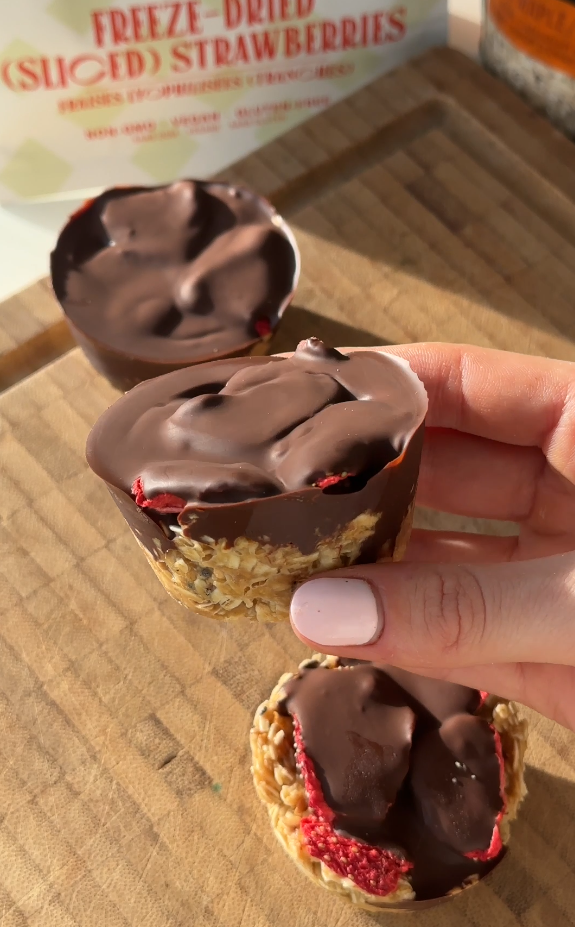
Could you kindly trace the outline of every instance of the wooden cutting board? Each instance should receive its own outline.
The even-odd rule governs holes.
[[[84,464],[84,442],[92,423],[117,394],[91,369],[77,348],[27,379],[20,379],[31,366],[45,363],[26,339],[13,352],[28,350],[26,365],[12,352],[11,377],[22,380],[0,397],[0,927],[328,927],[366,927],[375,921],[309,884],[283,854],[254,795],[249,772],[248,733],[253,712],[283,671],[294,668],[307,652],[286,627],[229,626],[194,617],[170,600],[157,582],[104,489]],[[299,338],[317,333],[340,345],[423,339],[460,340],[574,359],[575,150],[510,93],[466,60],[444,49],[390,75],[258,153],[231,173],[272,196],[293,224],[302,248],[304,271],[297,299],[273,345],[279,351],[293,346]],[[471,893],[419,915],[402,915],[402,924],[424,927],[539,927],[575,925],[575,736],[531,713],[529,796],[515,828],[512,852],[490,878]],[[33,290],[15,306],[36,308]],[[424,524],[439,524],[435,515],[421,514]]]

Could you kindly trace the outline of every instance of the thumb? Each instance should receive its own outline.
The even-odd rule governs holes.
[[[461,667],[488,663],[529,662],[575,665],[575,554],[571,553],[537,560],[498,564],[378,564],[349,568],[310,580],[299,587],[292,598],[291,619],[295,633],[313,648],[326,653],[416,668],[435,667]]]

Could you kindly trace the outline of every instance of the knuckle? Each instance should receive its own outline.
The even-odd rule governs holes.
[[[462,567],[455,569],[444,569],[433,572],[427,576],[422,589],[422,605],[421,614],[425,627],[426,635],[433,645],[433,649],[448,655],[474,648],[480,643],[485,633],[486,615],[486,605],[481,585],[473,573],[469,570]]]

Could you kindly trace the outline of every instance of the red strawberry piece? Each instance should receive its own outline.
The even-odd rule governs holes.
[[[300,826],[303,842],[309,855],[325,864],[327,868],[342,878],[350,879],[360,890],[373,895],[387,896],[397,888],[400,876],[412,869],[412,864],[388,851],[339,834],[334,829],[332,824],[335,814],[327,804],[312,761],[306,754],[299,722],[294,716],[294,736],[297,764],[303,778],[311,814],[303,819]]]
[[[372,847],[356,840],[344,837],[336,833],[330,825],[310,817],[301,821],[301,830],[305,846],[310,856],[321,861],[332,871],[341,877],[350,879],[359,889],[371,895],[386,896],[396,890],[401,875],[410,870],[411,864],[393,855],[390,851],[377,847]]]
[[[265,317],[256,321],[254,326],[255,330],[259,337],[263,338],[271,334],[272,328],[270,321]]]
[[[323,490],[324,489],[335,485],[355,475],[351,473],[343,472],[345,473],[325,476],[321,479],[316,481],[313,485]]]
[[[501,837],[499,826],[504,813],[503,811],[497,816],[491,841],[487,850],[474,852],[465,854],[466,857],[475,861],[484,862],[497,858],[503,849],[503,843]]]
[[[148,508],[166,514],[177,514],[181,512],[186,505],[186,501],[182,498],[172,494],[166,493],[162,493],[151,499],[147,499],[144,492],[142,479],[137,477],[132,486],[131,491],[135,498],[136,504],[141,508]]]
[[[89,209],[95,201],[95,198],[91,198],[86,200],[80,207],[69,216],[69,221],[76,219]]]
[[[77,218],[89,209],[96,200],[98,198],[94,197],[86,200],[80,207],[69,216],[69,222]],[[129,189],[131,185],[124,184],[122,185],[117,185],[112,189],[116,190],[125,189]]]
[[[309,806],[311,810],[319,820],[330,823],[334,819],[335,814],[325,801],[320,783],[315,772],[313,761],[309,758],[305,752],[300,723],[294,716],[294,739],[296,751],[296,756],[298,767],[303,777]]]
[[[499,764],[500,774],[500,793],[502,801],[502,808],[495,820],[494,828],[491,840],[488,848],[482,851],[480,850],[465,854],[469,858],[477,861],[486,862],[497,857],[501,852],[503,848],[503,844],[500,831],[500,823],[507,809],[506,782],[505,763],[500,735],[496,729],[490,725],[494,735],[495,749]]]

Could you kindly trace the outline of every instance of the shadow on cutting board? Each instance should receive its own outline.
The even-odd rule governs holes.
[[[374,915],[341,907],[334,901],[333,927],[367,927],[371,924],[379,924],[384,927],[513,927],[571,927],[575,922],[575,837],[570,823],[575,813],[575,784],[537,769],[528,768],[526,777],[529,793],[522,807],[520,818],[514,823],[511,850],[497,869],[479,885],[453,900],[428,909],[412,913],[402,912]],[[308,927],[309,921],[305,915],[295,920],[294,927]]]
[[[552,924],[558,927],[571,927],[575,922],[575,836],[571,824],[575,811],[575,783],[529,766],[526,773],[528,792],[518,819],[513,825],[511,849],[506,858],[488,878],[476,888],[451,902],[416,914],[406,914],[400,919],[403,927],[498,927],[548,927]],[[391,914],[375,917],[379,923],[387,925],[393,920]],[[365,927],[374,919],[365,917]]]
[[[312,927],[318,923],[331,927],[369,927],[378,924],[382,927],[572,927],[575,923],[575,837],[571,823],[575,814],[575,783],[529,766],[526,777],[529,793],[513,826],[510,851],[493,872],[477,886],[448,901],[413,912],[395,911],[376,915],[359,910],[333,897],[327,902],[325,890],[311,886],[307,879],[288,862],[281,846],[274,847],[267,864],[270,872],[281,874],[285,885],[272,896],[267,895],[262,900],[266,910],[266,926]],[[267,815],[257,812],[256,828],[269,828]],[[294,904],[293,897],[301,898],[301,905]],[[241,861],[241,849],[238,853],[238,865]],[[326,917],[326,909],[332,912]]]
[[[575,359],[575,315],[571,309],[575,295],[575,204],[521,160],[521,151],[508,148],[453,101],[436,99],[424,103],[317,168],[312,169],[281,190],[274,201],[296,232],[304,258],[302,285],[313,294],[305,303],[333,308],[345,318],[362,321],[382,341],[450,340],[491,345],[508,349]],[[571,165],[575,173],[575,148]]]

